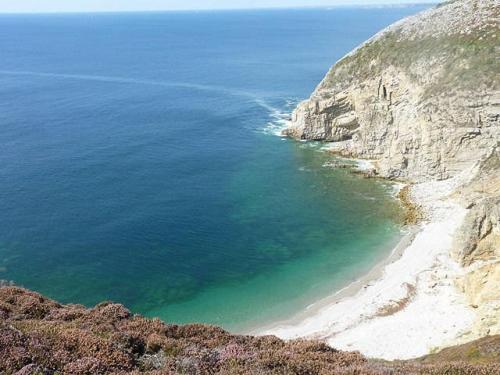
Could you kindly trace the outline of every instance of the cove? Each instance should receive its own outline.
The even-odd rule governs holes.
[[[347,8],[258,11],[61,15],[0,15],[0,125],[0,277],[62,301],[90,305],[109,299],[123,304],[135,312],[177,323],[198,322],[217,324],[234,331],[244,331],[289,316],[355,280],[387,255],[400,236],[399,207],[391,195],[392,186],[329,167],[332,157],[321,150],[322,145],[294,142],[274,135],[297,103],[308,95],[333,62],[384,26],[421,9],[422,5],[398,8]]]

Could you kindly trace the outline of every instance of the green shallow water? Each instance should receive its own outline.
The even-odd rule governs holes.
[[[362,178],[344,169],[335,169],[328,165],[336,159],[322,151],[320,143],[302,143],[263,136],[251,162],[245,164],[232,178],[228,196],[237,208],[229,215],[243,229],[233,249],[244,247],[252,249],[249,259],[239,259],[243,264],[226,271],[227,280],[210,286],[189,299],[148,311],[148,316],[159,316],[168,321],[187,323],[201,321],[223,326],[235,332],[247,332],[277,321],[288,319],[311,304],[338,291],[368,272],[374,265],[385,259],[401,237],[400,226],[401,208],[391,195],[393,187],[390,183]],[[245,261],[252,262],[257,261],[263,266],[259,272],[241,279],[237,269],[245,269]],[[272,145],[284,142],[290,153],[284,158],[279,146]]]

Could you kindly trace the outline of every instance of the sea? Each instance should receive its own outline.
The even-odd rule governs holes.
[[[288,318],[360,277],[388,255],[401,236],[401,211],[389,183],[361,177],[344,169],[334,168],[335,158],[324,151],[324,144],[299,142],[278,136],[296,104],[308,97],[333,63],[386,25],[424,9],[425,5],[397,7],[346,7],[296,9],[229,11],[0,15],[0,277],[63,302],[92,306],[104,300],[125,304],[132,312],[162,319],[169,323],[205,323],[219,325],[234,332],[245,332]]]

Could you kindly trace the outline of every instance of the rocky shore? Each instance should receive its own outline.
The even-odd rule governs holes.
[[[268,332],[284,337],[315,337],[325,339],[333,346],[348,350],[359,350],[366,355],[390,359],[416,357],[437,348],[500,332],[500,149],[500,72],[497,60],[500,31],[500,2],[496,0],[458,0],[447,2],[397,23],[379,33],[335,64],[310,98],[298,106],[284,135],[298,139],[329,142],[328,150],[340,156],[372,160],[375,175],[409,184],[400,193],[401,200],[408,208],[407,222],[412,224],[421,219],[419,233],[400,259],[385,268],[384,275],[357,294],[311,315],[299,322],[278,326]],[[370,338],[384,334],[384,345],[379,345]]]

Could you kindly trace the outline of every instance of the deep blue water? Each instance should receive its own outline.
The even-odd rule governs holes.
[[[398,238],[398,206],[390,199],[389,186],[326,167],[331,157],[320,151],[320,145],[299,143],[277,137],[272,131],[300,99],[307,98],[333,62],[386,25],[423,8],[418,6],[399,8],[347,8],[295,10],[61,15],[0,15],[0,276],[63,301],[91,305],[109,299],[124,303],[134,311],[163,318],[171,322],[209,321],[236,330],[287,317],[316,299],[329,294],[361,274],[387,253],[387,247]]]

